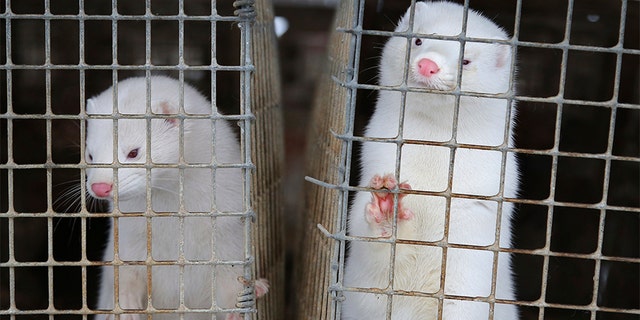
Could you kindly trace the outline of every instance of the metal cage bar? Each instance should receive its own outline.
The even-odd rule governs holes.
[[[6,75],[6,111],[0,114],[0,121],[6,121],[4,136],[7,140],[7,162],[0,164],[0,170],[7,172],[7,190],[1,190],[8,195],[7,211],[0,213],[0,218],[7,223],[7,260],[0,262],[0,268],[8,270],[7,297],[8,306],[0,308],[0,317],[11,319],[21,316],[46,314],[50,320],[59,315],[80,315],[87,320],[89,315],[104,312],[93,310],[89,296],[92,288],[89,282],[89,269],[112,264],[115,273],[114,292],[118,292],[118,269],[124,265],[146,265],[149,290],[151,285],[151,266],[166,266],[180,263],[180,307],[175,310],[160,310],[152,307],[151,295],[146,299],[147,313],[185,312],[184,279],[184,266],[209,264],[213,266],[224,265],[242,265],[246,286],[252,286],[251,282],[256,276],[254,233],[256,213],[253,209],[252,196],[256,187],[253,176],[256,166],[252,149],[255,144],[253,128],[256,117],[253,113],[252,96],[259,93],[254,90],[253,75],[255,70],[252,43],[253,24],[255,20],[253,2],[243,3],[246,8],[238,15],[220,14],[215,1],[210,3],[212,9],[208,15],[191,15],[185,12],[185,1],[179,0],[177,14],[153,14],[151,0],[146,0],[143,14],[121,13],[119,6],[123,1],[110,0],[110,14],[87,13],[87,1],[78,1],[77,14],[53,13],[50,0],[45,0],[43,13],[17,13],[12,10],[12,0],[5,0],[0,14],[5,30],[5,62],[0,68]],[[147,185],[147,210],[151,210],[150,168],[177,168],[180,172],[180,194],[184,189],[184,168],[237,169],[242,171],[243,207],[239,212],[220,212],[214,205],[210,214],[215,229],[217,217],[237,217],[243,219],[243,260],[221,260],[217,258],[202,262],[186,261],[184,255],[184,215],[180,215],[180,256],[178,261],[154,261],[151,254],[152,212],[126,214],[127,217],[144,217],[147,222],[147,261],[136,262],[124,261],[118,257],[118,222],[124,215],[116,209],[111,213],[92,213],[88,210],[89,200],[85,192],[77,192],[81,211],[69,213],[56,212],[53,208],[55,203],[53,172],[59,169],[76,169],[79,173],[81,190],[86,190],[86,167],[110,168],[114,170],[115,203],[118,198],[118,168],[145,168]],[[211,163],[190,165],[185,163],[183,151],[179,164],[156,164],[151,161],[150,150],[151,119],[166,119],[171,116],[151,114],[150,75],[165,71],[177,71],[181,82],[180,101],[184,101],[185,72],[196,71],[209,72],[212,83],[210,90],[212,105],[218,104],[216,89],[217,72],[232,72],[239,75],[240,113],[228,115],[218,114],[186,116],[180,119],[179,141],[184,142],[184,118],[210,120],[215,134],[215,121],[237,122],[240,128],[242,163],[218,163],[214,156]],[[76,164],[58,163],[53,160],[53,145],[52,120],[70,120],[79,122],[80,154],[85,154],[86,119],[113,119],[114,144],[118,145],[118,120],[123,119],[145,119],[147,124],[147,163],[135,165],[122,164],[115,160],[113,164],[103,165],[88,164],[82,155]],[[111,115],[86,115],[86,106],[88,85],[87,72],[97,70],[110,72],[114,103],[117,107],[117,85],[121,72],[142,71],[147,78],[147,114],[133,115],[123,114],[115,107]],[[44,120],[46,159],[44,163],[16,163],[14,153],[15,122],[23,120]],[[34,218],[46,220],[46,247],[47,259],[43,261],[20,261],[16,259],[16,221],[20,218]],[[27,212],[16,208],[14,196],[17,171],[45,169],[47,211],[43,212]],[[18,84],[13,75],[24,70],[43,71],[45,82],[45,112],[41,114],[18,112],[12,95]],[[44,62],[36,63],[22,60],[18,62],[13,60],[17,52],[12,45],[21,38],[16,38],[16,21],[43,21]],[[37,267],[46,268],[46,306],[34,308],[20,306],[17,297],[17,271]],[[114,257],[112,262],[94,261],[88,255],[89,218],[113,218],[115,235]],[[58,114],[53,111],[52,100],[54,93],[52,74],[58,71],[77,71],[79,83],[79,114]],[[210,22],[211,45],[211,59],[207,65],[189,65],[185,59],[185,22]],[[178,63],[170,65],[156,64],[152,59],[152,22],[175,21],[178,26],[177,43]],[[56,218],[77,218],[80,222],[80,258],[76,261],[59,261],[54,258]],[[53,51],[52,22],[73,21],[78,25],[78,64],[58,63],[52,59]],[[119,59],[119,23],[133,21],[144,23],[144,58],[142,64],[124,64]],[[58,307],[54,285],[55,269],[60,267],[76,267],[80,269],[80,307],[70,309]],[[111,61],[105,64],[95,64],[87,61],[87,25],[91,21],[106,21],[110,23]],[[238,65],[219,63],[216,31],[220,22],[240,27],[239,51],[240,55]],[[194,312],[241,312],[244,319],[256,319],[257,307],[237,307],[222,310],[213,303],[211,310],[194,310]],[[116,318],[129,311],[119,308],[117,293],[114,306]],[[269,159],[270,153],[278,150],[260,150],[260,155]],[[273,216],[260,217],[267,221],[274,220],[277,212],[264,212]],[[271,138],[275,141],[283,137],[277,133]],[[212,287],[212,303],[216,301],[215,291]],[[184,200],[180,196],[180,208],[184,209]],[[183,103],[180,107],[181,114],[186,114]],[[113,159],[119,158],[115,147]],[[270,272],[270,265],[266,265],[266,272]],[[268,190],[275,193],[276,186]],[[258,259],[264,259],[264,251]],[[262,0],[261,6],[269,5]],[[181,142],[180,149],[185,150]]]

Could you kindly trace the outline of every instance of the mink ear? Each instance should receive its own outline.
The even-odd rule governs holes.
[[[99,105],[99,101],[98,98],[94,97],[94,98],[87,99],[85,107],[85,113],[89,115],[94,114],[110,114],[112,113],[112,109],[106,109],[106,110]]]
[[[88,99],[85,106],[85,112],[88,114],[93,113],[95,108],[93,99]]]
[[[511,47],[507,45],[498,45],[498,48],[496,58],[496,69],[500,69],[506,66],[510,68],[511,60]]]
[[[403,16],[399,21],[395,31],[398,32],[404,31],[408,31],[409,29],[409,24],[411,15],[412,7],[409,7],[406,12]],[[414,16],[414,21],[416,20],[416,16],[420,15],[422,10],[426,3],[422,2],[416,2],[413,10],[415,11]]]
[[[166,101],[163,101],[159,103],[159,113],[162,114],[169,115],[173,115],[177,114],[178,110],[174,110],[176,109],[172,107],[170,103]],[[170,118],[165,118],[165,122],[173,126],[177,126],[178,124],[178,119],[174,117]]]

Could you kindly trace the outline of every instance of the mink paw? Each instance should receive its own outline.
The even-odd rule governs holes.
[[[236,306],[238,308],[250,308],[255,307],[255,300],[263,296],[268,292],[269,288],[269,281],[263,278],[258,279],[253,282],[253,287],[251,286],[251,282],[246,280],[242,276],[237,279],[246,286],[238,295]],[[244,318],[242,314],[236,313],[231,313],[224,318],[227,320],[240,320]]]
[[[372,198],[366,207],[366,218],[369,223],[380,228],[381,236],[388,237],[391,235],[394,209],[394,194],[385,191],[379,192],[372,192]],[[397,187],[400,189],[411,190],[411,186],[407,182],[398,184],[395,178],[392,174],[387,174],[383,176],[376,175],[372,178],[369,184],[370,188],[381,190],[383,189],[392,190]],[[402,205],[402,199],[407,194],[398,194],[398,214],[397,212],[398,221],[403,220],[409,220],[414,217],[414,213]]]

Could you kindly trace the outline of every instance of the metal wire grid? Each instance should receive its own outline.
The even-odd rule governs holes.
[[[255,16],[251,1],[240,1],[234,4],[238,9],[235,16],[224,16],[219,14],[213,1],[210,16],[191,16],[184,13],[184,0],[179,0],[179,13],[175,15],[154,15],[151,11],[151,0],[145,0],[145,13],[141,15],[123,15],[118,12],[118,0],[111,0],[111,15],[90,15],[85,13],[85,0],[79,0],[79,14],[52,14],[49,0],[44,0],[44,14],[18,14],[11,12],[11,0],[5,0],[5,10],[0,16],[4,21],[6,33],[6,62],[0,68],[6,72],[7,110],[0,117],[6,120],[7,140],[7,162],[0,165],[0,169],[8,171],[8,210],[0,216],[8,221],[8,261],[0,263],[0,268],[9,268],[9,308],[0,310],[0,315],[8,315],[12,320],[21,315],[47,314],[51,320],[56,315],[82,315],[83,320],[96,313],[89,308],[87,285],[87,267],[114,265],[115,273],[115,292],[118,292],[118,267],[125,264],[146,265],[149,284],[151,280],[150,264],[151,258],[151,209],[150,168],[164,167],[180,169],[180,194],[183,190],[184,168],[242,168],[243,192],[243,206],[240,212],[217,212],[214,208],[210,215],[215,227],[215,218],[221,216],[235,216],[244,219],[244,259],[240,261],[222,261],[215,259],[204,263],[214,265],[243,265],[245,280],[253,279],[253,261],[251,227],[255,214],[251,208],[251,172],[254,168],[251,159],[251,124],[254,119],[250,105],[251,74],[254,69],[251,58],[251,25]],[[117,169],[125,166],[119,163],[108,165],[88,165],[82,156],[79,164],[57,164],[52,161],[52,120],[80,120],[80,153],[84,154],[86,135],[86,119],[114,119],[114,145],[117,145],[118,130],[117,125],[118,119],[145,119],[147,123],[147,134],[149,138],[151,119],[167,117],[150,113],[150,76],[153,71],[179,71],[180,89],[180,101],[184,99],[184,72],[194,70],[211,72],[211,99],[214,104],[217,100],[215,87],[217,71],[232,71],[240,74],[240,115],[185,115],[183,106],[180,107],[180,141],[181,155],[183,150],[184,119],[211,119],[215,138],[215,122],[220,120],[237,122],[240,127],[242,163],[232,164],[216,163],[214,154],[211,164],[191,164],[163,165],[153,164],[149,159],[146,164],[126,166],[146,169],[147,191],[147,213],[125,215],[146,217],[148,233],[146,262],[124,262],[116,258],[111,263],[91,261],[87,259],[87,219],[98,217],[113,217],[115,236],[115,251],[118,251],[117,225],[122,213],[88,213],[86,194],[80,191],[81,212],[75,213],[57,213],[53,210],[52,169],[81,169],[81,190],[86,190],[86,175],[84,170],[89,167],[104,167]],[[115,110],[112,115],[86,115],[86,70],[112,70],[112,83],[115,88],[120,70],[133,70],[144,71],[147,78],[147,113],[142,115],[124,115]],[[14,162],[13,121],[18,119],[46,120],[46,162],[42,164],[18,164]],[[13,64],[12,59],[12,22],[21,19],[44,20],[45,63],[41,64]],[[46,111],[43,115],[15,113],[13,103],[14,85],[12,79],[12,70],[45,70]],[[16,212],[14,200],[14,169],[46,169],[47,212]],[[21,262],[16,260],[15,239],[15,219],[27,217],[47,219],[47,261],[37,262]],[[44,309],[32,310],[20,310],[16,304],[16,268],[47,267],[48,306]],[[79,115],[61,115],[52,113],[52,70],[78,70],[80,77],[80,105],[81,111]],[[178,22],[179,30],[178,42],[179,64],[170,66],[158,66],[151,63],[151,21],[173,20]],[[79,64],[54,64],[51,60],[51,20],[76,20],[79,26]],[[82,277],[82,308],[73,310],[59,310],[54,307],[53,267],[74,266],[81,267]],[[210,21],[212,58],[209,66],[189,66],[184,61],[184,21]],[[112,53],[113,61],[108,65],[91,65],[85,62],[85,23],[89,20],[111,20]],[[145,63],[140,65],[121,65],[118,61],[118,25],[119,21],[145,21]],[[55,261],[53,255],[54,218],[79,218],[81,230],[81,259],[77,261]],[[218,22],[232,22],[241,29],[240,49],[240,62],[239,66],[219,65],[216,59],[216,30]],[[180,308],[176,310],[160,310],[148,308],[147,312],[157,313],[193,311],[184,307],[184,285],[180,287]],[[251,319],[256,307],[237,307],[223,312],[242,312],[245,319]],[[203,264],[185,261],[182,249],[179,262],[182,275],[185,265]],[[181,234],[180,249],[184,242],[184,219],[180,218],[180,230]],[[118,186],[117,170],[115,170],[114,185],[116,203]],[[152,265],[171,265],[177,262],[152,261]],[[192,310],[196,312],[219,312],[224,310]],[[114,89],[114,105],[117,105],[117,89]],[[146,138],[147,150],[150,150],[150,139]],[[117,151],[115,147],[113,159],[117,159]],[[124,311],[118,308],[118,314]]]
[[[538,307],[538,319],[545,319],[545,308],[589,311],[591,320],[597,319],[597,312],[611,312],[640,315],[640,309],[632,309],[605,307],[597,305],[600,272],[602,261],[626,262],[640,265],[640,258],[606,256],[602,254],[605,220],[608,209],[639,215],[640,208],[634,207],[610,205],[607,200],[612,162],[618,160],[640,163],[639,157],[613,155],[612,151],[617,109],[640,110],[640,105],[618,102],[623,54],[640,55],[640,50],[623,47],[628,0],[621,0],[620,23],[617,43],[611,47],[603,47],[569,44],[574,1],[568,0],[563,40],[558,43],[542,43],[519,40],[522,0],[516,1],[514,36],[506,41],[469,38],[465,36],[469,0],[464,1],[465,11],[461,35],[454,37],[416,34],[411,31],[401,33],[363,29],[365,0],[352,2],[357,15],[352,27],[335,30],[351,35],[349,64],[345,66],[347,75],[345,80],[334,76],[332,80],[347,90],[346,123],[342,133],[333,134],[342,141],[341,161],[342,165],[338,168],[340,184],[331,184],[308,176],[306,180],[326,188],[335,189],[340,192],[338,217],[333,234],[321,225],[317,225],[325,236],[334,240],[335,252],[332,262],[332,285],[328,288],[332,298],[332,319],[340,319],[344,291],[384,294],[390,297],[394,295],[406,295],[438,298],[438,317],[442,317],[442,303],[445,298],[490,303],[489,319],[494,319],[494,303]],[[460,92],[461,69],[458,75],[458,89],[451,92],[459,102],[460,96],[487,97],[500,97],[512,101],[546,102],[557,106],[553,147],[549,150],[532,150],[504,145],[497,147],[464,145],[456,143],[456,131],[458,119],[458,102],[454,114],[453,139],[443,143],[402,139],[402,130],[406,92],[438,92],[430,89],[407,87],[406,83],[409,61],[407,52],[405,63],[405,82],[397,87],[390,87],[358,83],[362,37],[366,36],[407,37],[407,49],[413,37],[454,40],[460,41],[462,54],[466,41],[509,44],[514,55],[520,47],[561,49],[562,53],[559,90],[557,95],[548,97],[521,96],[510,92],[494,95]],[[373,190],[352,185],[349,180],[351,172],[353,143],[367,141],[393,143],[397,145],[396,164],[396,175],[400,168],[401,146],[405,144],[443,146],[451,148],[448,189],[444,192],[434,192],[403,190],[403,193],[446,197],[447,205],[443,240],[431,242],[400,240],[396,238],[398,191],[391,191],[394,195],[394,213],[392,235],[389,239],[374,239],[346,235],[349,192]],[[391,258],[395,256],[396,244],[415,244],[441,247],[443,251],[442,258],[440,289],[437,293],[406,292],[390,289],[385,290],[345,287],[343,278],[344,274],[345,249],[347,241],[365,241],[391,244]],[[594,205],[555,200],[553,191],[545,200],[534,200],[503,197],[503,184],[507,153],[539,155],[550,155],[552,159],[550,189],[555,191],[559,157],[567,157],[605,160],[605,165],[602,200]],[[616,57],[613,97],[607,101],[596,101],[564,99],[568,55],[569,50],[614,53]],[[458,248],[487,250],[494,253],[491,293],[488,297],[475,297],[455,296],[444,294],[444,283],[447,248]],[[559,141],[563,108],[565,104],[601,107],[611,109],[606,152],[598,154],[560,151]],[[471,149],[500,151],[502,155],[500,191],[496,196],[473,196],[451,193],[453,169],[454,149],[462,147]],[[449,211],[452,196],[459,198],[467,198],[496,201],[498,205],[495,243],[489,246],[474,246],[448,243]],[[379,90],[392,90],[402,92],[402,102],[399,122],[400,126],[397,140],[354,136],[356,93],[358,89]],[[498,252],[543,256],[543,266],[540,298],[535,301],[514,301],[495,298]],[[593,277],[594,281],[591,304],[581,306],[546,302],[550,257],[560,257],[589,259],[595,262]],[[597,250],[589,254],[555,252],[550,249],[554,207],[582,208],[597,209],[599,213]],[[503,201],[518,204],[535,204],[547,207],[548,213],[544,248],[534,249],[499,248],[500,222]],[[390,259],[389,281],[393,283],[394,259]],[[391,319],[391,299],[387,299],[387,319]],[[507,141],[512,128],[507,128],[503,142]],[[409,25],[413,25],[414,13],[411,12]],[[510,119],[511,109],[507,108],[507,119]],[[514,71],[515,58],[511,67]]]

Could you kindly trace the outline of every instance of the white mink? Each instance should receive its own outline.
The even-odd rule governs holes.
[[[426,36],[422,38],[391,37],[384,47],[380,63],[380,85],[393,87],[405,84],[410,88],[437,89],[444,93],[433,93],[410,91],[406,95],[401,138],[437,142],[455,142],[466,145],[499,147],[512,145],[511,135],[507,131],[514,118],[506,118],[510,105],[506,98],[470,97],[463,93],[504,94],[509,92],[513,75],[510,45],[466,41],[462,62],[459,58],[461,45],[459,40],[430,39],[426,35],[458,36],[461,32],[464,8],[460,5],[447,2],[416,2],[413,32]],[[494,244],[499,202],[455,196],[497,196],[500,192],[503,155],[500,151],[475,149],[462,146],[454,149],[454,158],[448,242],[452,244],[487,246]],[[393,280],[390,282],[391,245],[377,242],[350,241],[343,282],[349,287],[429,293],[437,293],[441,286],[441,271],[444,253],[443,247],[414,244],[396,244]],[[396,143],[364,142],[360,162],[362,169],[360,186],[378,189],[409,189],[433,192],[447,192],[449,185],[449,174],[452,149],[448,147],[405,143],[401,148],[400,172],[396,172]],[[342,306],[342,319],[386,319],[387,299],[391,299],[391,319],[408,320],[425,320],[438,319],[438,302],[437,298],[352,292],[346,291]],[[446,248],[445,296],[486,297],[490,296],[494,255],[491,251],[454,248]],[[397,239],[418,241],[442,241],[445,235],[446,197],[434,195],[401,194],[397,213]],[[389,193],[357,192],[348,215],[348,235],[373,238],[388,237],[393,234],[393,197]],[[403,101],[401,92],[381,89],[372,117],[366,128],[365,137],[394,138],[399,136],[399,124]],[[477,320],[489,318],[489,303],[449,299],[443,301],[442,320]],[[506,40],[508,35],[491,21],[472,10],[468,10],[467,37]],[[509,254],[500,253],[498,257],[496,299],[514,300],[515,296]],[[508,154],[505,162],[504,197],[516,197],[518,185],[518,168],[513,154]],[[503,201],[499,246],[503,248],[511,247],[511,218],[514,205]],[[517,308],[510,304],[495,304],[495,320],[513,320],[519,318]],[[462,70],[457,132],[453,130],[456,99],[452,92],[456,88],[458,72],[461,66]],[[395,32],[409,32],[410,7],[397,26]],[[406,50],[409,49],[409,69],[405,71]]]
[[[147,150],[147,119],[117,119],[117,161],[122,164],[145,164],[147,155],[151,156],[150,182],[151,206],[155,214],[151,219],[151,258],[155,261],[178,261],[180,256],[182,233],[185,237],[182,248],[185,261],[198,261],[198,265],[185,265],[183,274],[184,290],[184,303],[187,308],[209,309],[215,307],[234,308],[237,296],[243,289],[237,278],[243,274],[242,266],[212,266],[209,260],[244,260],[244,225],[240,217],[225,217],[211,218],[208,213],[214,210],[222,212],[239,212],[243,210],[242,171],[237,168],[219,168],[214,171],[209,168],[185,168],[181,209],[179,168],[155,167],[164,164],[211,164],[213,154],[216,164],[241,163],[239,145],[230,126],[223,121],[215,121],[215,142],[210,119],[184,119],[183,156],[181,160],[179,106],[183,105],[186,114],[204,116],[212,114],[212,104],[191,86],[184,84],[183,104],[181,99],[181,84],[177,80],[161,76],[150,77],[151,109],[153,114],[176,116],[165,119],[152,119],[150,127],[150,144],[151,150]],[[147,218],[140,216],[126,217],[127,213],[146,212],[147,172],[145,168],[121,168],[117,169],[88,167],[87,172],[87,187],[92,197],[108,200],[111,210],[117,209],[126,215],[112,221],[104,256],[105,262],[114,260],[114,221],[118,227],[118,257],[126,264],[119,267],[119,305],[126,313],[119,318],[130,320],[147,318],[132,311],[146,309],[149,294],[154,309],[177,309],[180,303],[180,268],[177,264],[151,267],[151,291],[148,295],[147,272]],[[117,106],[113,107],[113,87],[87,101],[87,114],[92,115],[111,115],[114,110],[124,115],[144,116],[147,106],[147,78],[140,77],[119,81],[117,85]],[[88,164],[112,164],[114,152],[114,119],[87,119],[86,160]],[[106,265],[102,270],[97,310],[114,310],[114,268]],[[185,319],[211,319],[211,314],[202,313],[185,313]],[[266,293],[266,281],[260,279],[256,284],[256,295]],[[183,231],[177,213],[201,213],[197,216],[184,217]],[[175,319],[177,314],[154,314],[153,319]],[[99,314],[95,319],[113,319],[113,315]],[[227,314],[226,319],[236,319],[238,314]],[[117,202],[113,200],[115,191],[117,185]],[[226,315],[218,314],[217,319],[224,319]],[[117,171],[117,184],[113,176]],[[212,293],[215,301],[212,306]]]

